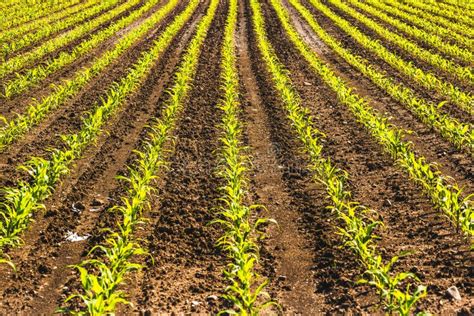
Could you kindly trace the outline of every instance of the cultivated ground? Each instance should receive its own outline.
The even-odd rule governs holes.
[[[468,212],[466,230],[461,228],[434,199],[433,190],[427,189],[371,131],[301,53],[283,25],[278,9],[282,8],[307,49],[390,123],[404,131],[401,139],[411,142],[411,151],[435,166],[451,191],[451,184],[463,188],[459,202],[474,192],[473,125],[473,102],[461,107],[440,90],[428,88],[349,35],[314,4],[319,3],[398,56],[443,81],[451,83],[473,100],[474,85],[471,77],[461,79],[455,73],[437,66],[390,41],[334,3],[344,3],[369,17],[384,29],[399,34],[420,48],[473,72],[474,61],[453,57],[438,46],[431,45],[356,7],[356,0],[237,0],[237,18],[233,35],[236,71],[242,155],[247,157],[243,205],[258,204],[266,207],[251,209],[248,219],[251,223],[262,217],[277,221],[263,226],[265,240],[255,240],[259,260],[254,267],[256,284],[267,279],[266,292],[280,305],[267,308],[261,314],[307,315],[330,314],[384,314],[384,299],[373,285],[357,283],[368,267],[355,248],[345,245],[348,240],[338,230],[346,225],[336,211],[329,209],[335,201],[318,172],[312,167],[312,157],[299,137],[265,57],[255,25],[256,8],[260,8],[268,41],[290,80],[292,88],[314,129],[320,130],[321,157],[330,159],[332,165],[347,172],[346,188],[351,200],[373,210],[360,218],[380,221],[371,245],[384,261],[403,253],[388,274],[410,272],[417,276],[396,286],[404,292],[407,283],[426,286],[426,297],[420,299],[411,312],[426,311],[440,315],[474,315],[474,257],[471,249],[473,218]],[[116,305],[116,314],[214,314],[224,309],[237,309],[224,295],[230,282],[223,272],[234,257],[215,243],[226,233],[226,226],[210,223],[218,218],[226,179],[218,171],[223,165],[222,121],[224,114],[219,105],[224,96],[222,72],[223,48],[232,1],[220,1],[195,58],[197,63],[189,87],[163,150],[164,165],[158,169],[141,216],[144,220],[133,227],[133,239],[149,254],[130,257],[130,262],[141,263],[144,268],[128,272],[119,287],[131,305]],[[21,243],[11,246],[2,242],[3,256],[14,264],[16,271],[6,264],[0,265],[0,315],[52,315],[59,306],[78,311],[86,307],[80,298],[64,302],[73,293],[86,293],[77,269],[70,267],[87,259],[104,257],[100,251],[88,252],[106,240],[124,218],[119,212],[111,212],[129,193],[129,182],[116,180],[117,175],[130,176],[130,168],[142,157],[134,150],[143,149],[155,120],[163,118],[180,65],[215,0],[201,0],[136,86],[105,121],[96,135],[70,163],[46,196],[33,202],[45,207],[31,213],[32,219],[20,233]],[[167,14],[73,94],[5,146],[0,155],[0,186],[9,189],[35,185],[38,176],[18,169],[33,157],[51,159],[53,150],[67,150],[62,135],[78,133],[85,128],[83,119],[109,97],[108,89],[127,75],[144,52],[149,51],[169,26],[193,1],[179,1]],[[42,100],[55,92],[55,86],[74,79],[77,73],[91,66],[169,2],[163,0],[74,60],[51,73],[17,95],[0,97],[0,113],[5,119],[0,138],[18,114],[25,114],[33,99]],[[368,61],[372,68],[413,91],[413,96],[430,104],[448,101],[442,108],[436,108],[436,116],[452,118],[471,133],[461,145],[444,136],[437,124],[424,119],[349,63],[315,32],[293,3],[301,3],[320,26],[345,48]],[[46,65],[150,2],[143,0],[70,42],[47,53],[0,77],[2,87],[37,65]],[[458,31],[469,42],[474,40],[472,21],[450,19],[448,15],[461,9],[445,0],[432,15],[434,26],[444,11],[446,21],[465,27],[465,33]],[[52,39],[64,36],[76,25],[70,25],[3,56],[4,62],[32,51]],[[78,23],[86,23],[127,2],[121,0]],[[474,48],[440,36],[443,42],[474,53]],[[8,13],[25,1],[9,1],[0,10]],[[416,9],[415,1],[386,0],[379,3],[398,3]],[[7,214],[7,193],[2,192],[0,212]],[[428,34],[437,35],[416,25],[412,20],[397,19]],[[454,211],[474,208],[471,197]],[[474,17],[474,9],[466,4],[464,15]],[[460,294],[459,300],[446,290],[454,286]],[[4,26],[0,36],[16,26]],[[81,6],[85,1],[78,1],[69,6]],[[72,232],[82,239],[70,240]]]

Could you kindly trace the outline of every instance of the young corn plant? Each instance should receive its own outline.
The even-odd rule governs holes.
[[[244,201],[247,194],[247,175],[249,159],[244,153],[246,149],[241,143],[242,133],[241,123],[239,119],[240,109],[238,72],[236,67],[235,34],[238,4],[237,0],[231,0],[224,33],[224,40],[222,48],[221,77],[221,89],[224,95],[218,107],[223,113],[222,121],[219,126],[221,147],[221,161],[218,176],[222,179],[224,184],[220,189],[222,205],[219,212],[220,218],[212,222],[221,225],[224,229],[224,234],[217,240],[217,245],[223,249],[231,260],[224,272],[225,276],[229,282],[224,298],[233,303],[234,309],[222,311],[221,313],[244,315],[258,315],[265,309],[277,305],[264,290],[268,280],[261,277],[255,270],[256,265],[259,259],[259,250],[258,239],[264,236],[263,232],[259,230],[259,226],[272,220],[261,218],[252,223],[252,212],[262,206],[256,205],[246,205]]]
[[[0,57],[6,57],[18,51],[23,48],[33,44],[48,36],[74,25],[80,25],[82,21],[101,13],[105,11],[119,2],[119,0],[103,0],[100,4],[87,9],[65,19],[59,21],[55,23],[43,25],[41,28],[31,33],[25,34],[19,38],[14,39],[11,41],[3,41],[0,39]],[[124,7],[128,8],[128,3],[125,3]]]
[[[42,208],[42,201],[52,193],[61,176],[69,172],[71,164],[81,156],[84,150],[93,143],[101,132],[101,129],[110,117],[112,117],[125,102],[127,97],[134,93],[147,76],[153,64],[170,44],[172,40],[190,17],[198,5],[199,0],[193,0],[183,13],[179,15],[177,19],[165,29],[149,51],[145,52],[129,71],[127,75],[118,82],[113,83],[102,100],[88,116],[83,119],[83,127],[78,133],[67,135],[62,137],[65,144],[64,149],[54,149],[50,160],[39,158],[33,158],[22,168],[28,172],[32,178],[31,182],[20,182],[17,188],[5,188],[5,202],[0,205],[2,214],[4,214],[0,229],[0,246],[13,243],[17,244],[21,241],[19,234],[29,226],[33,212]]]
[[[452,21],[432,15],[425,11],[407,5],[397,0],[382,0],[383,4],[388,4],[390,8],[390,12],[394,11],[403,12],[406,18],[410,21],[417,20],[417,24],[421,21],[426,21],[422,25],[436,26],[437,34],[442,34],[449,38],[453,38],[460,42],[465,43],[466,47],[472,50],[472,39],[474,35],[473,29],[458,25]]]
[[[132,7],[138,4],[136,0],[127,1],[99,16],[86,22],[84,24],[75,26],[71,29],[60,36],[49,39],[38,46],[22,54],[19,54],[7,59],[2,63],[0,63],[0,79],[4,77],[20,70],[35,62],[46,55],[62,48],[76,40],[90,33],[95,29],[106,23],[116,16],[125,12]],[[108,0],[105,4],[112,0]],[[109,3],[110,7],[113,4]]]
[[[357,20],[378,34],[387,41],[393,43],[414,57],[425,62],[442,71],[470,84],[474,83],[474,74],[470,67],[466,67],[459,65],[454,62],[439,55],[423,48],[414,42],[389,30],[373,20],[339,0],[330,0],[330,3]]]
[[[301,142],[303,151],[309,159],[308,168],[314,175],[315,181],[321,183],[326,189],[327,197],[331,204],[330,208],[342,224],[337,228],[344,241],[344,245],[355,253],[366,270],[362,281],[374,286],[378,291],[387,311],[407,311],[402,314],[407,316],[415,305],[426,293],[426,287],[419,285],[416,291],[410,291],[410,283],[401,291],[399,281],[411,278],[416,281],[416,277],[409,273],[392,273],[391,267],[396,258],[392,259],[389,264],[383,265],[381,257],[377,253],[374,241],[377,237],[373,232],[383,223],[373,220],[368,216],[372,211],[352,200],[350,192],[346,188],[348,173],[334,166],[329,158],[325,158],[321,155],[322,147],[320,140],[324,135],[318,130],[314,128],[313,120],[308,110],[302,107],[299,95],[294,88],[286,69],[279,61],[266,35],[264,20],[257,0],[251,0],[254,28],[260,52],[264,60],[275,87],[281,98],[288,117],[296,135]],[[279,1],[270,0],[280,19],[287,19],[284,9]],[[406,294],[402,298],[401,293]]]
[[[38,29],[40,25],[51,23],[72,15],[93,5],[97,4],[98,0],[88,0],[80,4],[67,7],[62,10],[58,11],[37,19],[33,22],[28,22],[18,26],[7,29],[3,29],[3,31],[0,31],[0,35],[1,41],[14,39]]]
[[[205,16],[199,23],[196,33],[189,46],[175,76],[175,81],[161,119],[155,121],[150,129],[149,138],[144,142],[142,150],[137,152],[137,160],[134,166],[129,168],[129,177],[118,177],[128,184],[127,194],[122,199],[121,205],[116,205],[112,209],[120,214],[122,219],[118,226],[118,232],[110,234],[105,246],[99,245],[92,248],[91,253],[98,250],[104,255],[102,259],[89,259],[74,267],[79,271],[84,294],[74,294],[67,298],[65,303],[78,297],[84,304],[87,309],[79,311],[70,311],[64,308],[58,310],[80,315],[101,315],[114,313],[117,304],[129,304],[123,291],[118,288],[125,280],[128,273],[143,268],[140,264],[131,262],[132,258],[141,255],[150,255],[137,242],[133,241],[133,234],[137,225],[143,222],[142,215],[143,211],[148,205],[148,197],[154,191],[153,182],[157,174],[166,163],[165,156],[165,143],[172,139],[172,133],[196,72],[199,55],[206,36],[218,6],[219,0],[213,0]],[[194,0],[189,5],[172,23],[183,26],[189,19],[199,3],[199,0]],[[156,41],[154,45],[161,45],[160,41]],[[168,27],[173,28],[173,24]]]
[[[410,176],[414,182],[420,184],[433,203],[437,207],[463,231],[469,239],[473,237],[474,233],[472,228],[474,203],[472,201],[472,195],[463,197],[463,190],[455,183],[448,183],[434,164],[425,162],[425,158],[416,156],[412,150],[410,143],[403,141],[405,131],[391,125],[386,118],[382,116],[370,106],[367,102],[348,87],[345,81],[339,77],[326,65],[318,57],[300,37],[296,30],[291,24],[288,13],[278,0],[270,0],[276,9],[279,18],[288,37],[311,67],[336,94],[339,101],[348,107],[355,117],[383,147],[392,157]],[[320,4],[317,0],[310,0],[311,3]]]

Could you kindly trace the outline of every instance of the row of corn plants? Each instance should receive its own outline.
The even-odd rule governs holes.
[[[474,36],[474,29],[470,27],[454,23],[454,22],[448,19],[438,16],[429,13],[424,10],[405,4],[403,2],[396,0],[382,0],[383,2],[388,3],[392,6],[397,8],[410,14],[411,15],[415,15],[421,18],[436,24],[445,28],[449,31],[454,31],[459,34],[468,37],[472,39]]]
[[[21,243],[20,234],[29,226],[34,212],[43,208],[42,202],[53,193],[55,187],[63,175],[68,173],[73,162],[80,158],[84,150],[92,144],[101,133],[101,129],[125,102],[128,97],[135,92],[146,78],[151,68],[186,22],[184,18],[168,26],[150,51],[145,52],[122,79],[113,83],[99,103],[95,105],[94,109],[82,119],[82,128],[78,133],[60,136],[65,145],[60,148],[52,150],[49,160],[35,156],[19,168],[27,172],[31,177],[30,181],[22,181],[15,187],[3,188],[3,200],[0,205],[0,213],[2,217],[0,224],[0,250],[7,246],[15,246]],[[187,11],[186,17],[191,14]],[[189,10],[196,7],[192,5]]]
[[[122,54],[140,40],[147,32],[151,30],[168,14],[177,6],[180,0],[170,0],[167,4],[148,18],[136,28],[128,32],[117,44],[95,59],[91,65],[81,70],[71,79],[67,80],[56,86],[51,94],[39,100],[33,100],[26,110],[24,114],[19,114],[14,118],[10,120],[3,118],[4,125],[0,130],[0,151],[3,151],[7,146],[30,130],[34,126],[40,122],[52,111],[63,105],[69,100],[80,92],[92,79],[97,77],[101,72],[113,63],[117,61]]]
[[[78,5],[75,5],[55,13],[51,14],[39,19],[20,25],[16,27],[5,30],[0,31],[0,43],[4,43],[10,41],[23,35],[35,31],[44,26],[77,13],[82,10],[86,9],[92,6],[97,4],[98,0],[89,0]]]
[[[76,60],[85,55],[118,32],[137,20],[146,12],[150,10],[157,4],[158,0],[147,1],[147,2],[137,10],[133,11],[127,16],[122,18],[108,27],[100,31],[78,45],[74,47],[72,51],[68,52],[63,52],[57,57],[37,65],[33,68],[27,70],[21,73],[16,73],[15,78],[6,82],[3,86],[3,96],[9,98],[21,94],[50,75],[59,70],[72,63]]]
[[[408,22],[413,25],[425,30],[429,33],[440,37],[446,40],[456,44],[465,48],[472,52],[473,51],[471,47],[474,45],[474,41],[462,34],[457,33],[436,24],[423,18],[406,12],[397,8],[397,7],[389,5],[390,2],[385,3],[381,1],[375,0],[367,0],[366,3],[385,12],[386,13],[404,20]]]
[[[459,14],[459,11],[454,11],[448,8],[442,9],[431,3],[426,3],[415,0],[402,0],[402,2],[414,7],[418,8],[426,12],[429,12],[437,16],[447,17],[453,23],[459,24],[468,27],[474,27],[474,23],[473,16],[469,14],[469,11],[465,12],[463,10],[463,14]]]
[[[207,12],[199,23],[195,34],[188,47],[175,75],[175,81],[169,92],[169,97],[165,104],[162,117],[151,124],[150,131],[148,138],[144,143],[141,150],[137,151],[137,160],[129,169],[129,176],[118,177],[128,184],[128,190],[121,203],[113,207],[113,211],[118,212],[121,216],[116,232],[109,234],[105,245],[94,246],[89,254],[99,251],[103,254],[97,259],[88,259],[73,267],[79,271],[84,294],[74,294],[67,298],[66,302],[77,297],[83,302],[89,315],[101,315],[113,313],[117,303],[127,303],[124,293],[119,287],[129,272],[142,268],[140,264],[131,262],[135,256],[146,254],[146,250],[132,237],[138,224],[143,223],[143,211],[147,207],[149,195],[154,192],[153,182],[166,164],[166,156],[167,152],[165,145],[173,139],[173,132],[196,73],[200,53],[220,0],[212,0]],[[199,0],[192,0],[191,4],[173,23],[182,27],[189,18],[199,3]],[[160,50],[162,44],[158,39],[154,50]]]
[[[474,234],[474,204],[472,200],[473,194],[463,197],[464,192],[455,182],[439,172],[434,164],[427,162],[425,158],[417,155],[412,149],[411,143],[404,141],[405,131],[389,123],[387,118],[381,115],[375,110],[361,97],[348,87],[345,81],[334,73],[301,38],[291,23],[289,15],[278,2],[272,1],[277,11],[279,18],[288,37],[311,67],[336,94],[339,101],[348,107],[356,118],[368,131],[410,176],[413,181],[421,186],[430,198],[433,204],[447,216],[457,228],[461,230],[471,239]],[[309,0],[314,4],[317,0]]]
[[[309,10],[304,7],[298,0],[289,0],[290,2],[307,22],[318,37],[351,65],[363,74],[384,91],[396,100],[405,106],[421,120],[438,131],[441,135],[460,149],[465,150],[470,153],[474,153],[474,131],[471,124],[462,123],[447,115],[439,113],[443,103],[437,105],[426,101],[425,99],[417,97],[413,90],[391,78],[386,76],[386,74],[378,70],[365,59],[358,55],[354,55],[349,49],[344,48],[342,44],[329,35],[316,21]]]
[[[367,5],[372,1],[364,2],[356,0],[350,0],[350,3],[354,6],[368,13],[386,23],[400,30],[406,34],[423,42],[440,51],[465,63],[470,64],[474,62],[474,55],[471,51],[445,41],[442,38],[435,34],[430,33],[404,22],[385,13],[370,5]]]
[[[396,7],[396,3],[392,2],[386,2],[374,0],[367,0],[366,2],[372,6],[384,11],[386,13],[391,15],[396,16],[408,22],[425,30],[432,34],[435,34],[445,39],[453,42],[466,48],[472,52],[473,50],[474,41],[462,34],[455,32],[437,24],[427,20],[422,17],[408,13]]]
[[[106,23],[118,15],[123,13],[139,3],[139,0],[131,0],[123,3],[111,10],[87,22],[77,26],[75,26],[70,30],[64,33],[59,36],[46,41],[32,50],[13,57],[0,64],[0,79],[14,72],[22,69],[48,54],[62,48],[92,31],[103,24]],[[120,0],[112,0],[116,2]]]
[[[436,1],[433,3],[438,4],[448,5],[455,8],[455,9],[462,10],[466,9],[471,11],[472,12],[471,16],[472,15],[474,15],[474,11],[473,13],[472,11],[474,10],[474,3],[468,0],[443,0],[439,1]]]
[[[416,43],[396,33],[389,30],[385,27],[379,24],[372,19],[352,8],[339,0],[330,0],[331,3],[342,11],[365,25],[379,35],[385,40],[394,44],[409,54],[413,57],[425,62],[430,65],[458,79],[467,83],[474,84],[474,74],[470,67],[465,67],[445,58],[439,54],[433,53],[428,50],[421,47]]]
[[[430,1],[425,1],[425,3],[435,7],[439,10],[447,10],[455,14],[464,14],[463,19],[468,20],[465,18],[469,17],[474,18],[474,5],[473,7],[471,3],[471,7],[465,6],[463,5],[469,4],[470,1],[461,0],[457,0],[457,3],[454,5],[449,3],[445,3],[441,1],[429,0]],[[472,21],[469,22],[472,24]]]
[[[246,149],[242,143],[242,125],[239,118],[240,114],[239,83],[236,56],[235,32],[237,22],[238,0],[230,0],[229,11],[224,32],[224,40],[222,48],[221,76],[221,89],[223,93],[223,97],[218,106],[223,115],[219,125],[221,149],[220,154],[221,160],[217,175],[223,180],[220,190],[220,200],[222,204],[219,208],[220,217],[212,222],[222,226],[225,233],[217,240],[217,245],[224,250],[230,260],[224,273],[229,284],[226,289],[225,299],[233,303],[233,309],[224,311],[229,314],[246,315],[258,315],[264,309],[276,304],[264,290],[268,280],[261,277],[256,271],[259,258],[259,249],[258,240],[264,233],[258,229],[260,225],[269,221],[263,218],[252,220],[253,211],[263,206],[246,204],[248,185],[247,174],[250,162],[245,153]]]
[[[56,1],[38,1],[31,3],[26,3],[22,4],[18,3],[17,4],[1,11],[5,13],[0,18],[0,28],[3,30],[20,25],[24,23],[28,23],[53,13],[58,12],[67,8],[71,6],[76,5],[81,2],[78,0],[67,0],[60,3]]]
[[[379,42],[370,38],[346,20],[336,14],[330,9],[318,0],[310,0],[310,4],[333,21],[336,25],[353,38],[364,47],[378,56],[394,68],[402,73],[422,87],[436,92],[445,97],[451,102],[455,104],[460,108],[471,114],[474,114],[474,96],[467,92],[465,92],[451,83],[443,80],[431,73],[427,73],[420,68],[415,66],[412,62],[404,60],[392,52]]]
[[[374,286],[384,303],[385,307],[388,311],[396,311],[402,315],[408,315],[418,301],[426,295],[426,287],[421,285],[412,290],[413,283],[408,280],[419,281],[414,274],[405,272],[395,273],[392,268],[398,259],[397,255],[384,263],[375,243],[375,231],[382,223],[372,219],[370,215],[373,211],[353,201],[350,192],[347,188],[348,178],[348,173],[334,166],[330,159],[322,155],[322,139],[324,135],[314,127],[314,122],[309,110],[301,106],[301,100],[290,79],[288,71],[278,59],[267,37],[263,18],[258,0],[250,0],[253,13],[254,30],[259,48],[275,87],[281,98],[289,120],[308,160],[308,168],[314,176],[315,181],[321,184],[326,191],[327,197],[330,203],[329,207],[338,219],[341,225],[337,227],[338,232],[342,237],[345,245],[355,253],[363,266],[366,270],[359,282]],[[273,6],[281,17],[285,15],[284,9],[278,1],[270,0]]]
[[[65,19],[63,19],[54,23],[44,25],[35,31],[27,34],[23,34],[20,38],[16,38],[0,42],[0,58],[6,59],[14,53],[19,51],[24,48],[34,44],[51,35],[59,32],[72,26],[82,27],[81,23],[88,19],[104,12],[118,3],[121,0],[102,0],[99,5],[93,6],[83,11],[81,11]],[[125,7],[130,7],[126,1],[125,3]]]

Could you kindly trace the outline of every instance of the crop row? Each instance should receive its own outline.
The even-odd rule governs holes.
[[[25,23],[19,26],[5,30],[0,32],[0,43],[3,44],[10,42],[13,40],[44,27],[45,25],[51,29],[51,23],[57,23],[56,21],[78,13],[81,11],[97,4],[98,0],[89,0],[78,5],[72,6],[68,8],[55,13],[33,21],[29,23]]]
[[[450,56],[460,60],[470,65],[474,60],[474,55],[471,51],[449,43],[445,41],[439,36],[410,25],[379,10],[373,6],[366,4],[368,3],[372,3],[372,0],[367,1],[366,3],[358,0],[350,0],[351,5],[363,10],[368,13],[389,24],[409,35],[429,45]]]
[[[17,38],[10,41],[0,43],[0,58],[6,59],[14,53],[19,51],[24,48],[34,44],[44,38],[68,28],[72,26],[81,26],[81,22],[97,15],[116,5],[121,0],[102,0],[99,5],[94,6],[69,17],[58,22],[45,25],[36,31],[28,34],[24,34],[21,38]]]
[[[100,250],[103,254],[97,259],[88,259],[74,266],[79,272],[84,294],[74,294],[67,298],[65,303],[78,296],[87,308],[87,313],[91,315],[100,315],[114,313],[117,303],[126,303],[125,294],[119,287],[124,281],[127,273],[142,268],[141,264],[131,262],[136,255],[146,255],[147,253],[133,237],[137,224],[143,223],[142,213],[148,204],[148,197],[154,190],[153,183],[157,174],[166,163],[166,154],[165,145],[172,137],[173,131],[194,77],[201,48],[214,16],[219,0],[212,0],[207,13],[197,27],[196,33],[190,43],[176,74],[174,83],[160,119],[151,124],[150,132],[140,151],[136,151],[137,159],[128,170],[129,176],[118,178],[128,183],[129,187],[125,196],[121,198],[122,203],[114,206],[111,210],[120,214],[121,219],[115,232],[110,234],[106,241],[106,245],[98,245],[92,248],[91,253]],[[184,11],[180,14],[174,20],[154,43],[152,49],[141,56],[134,69],[143,69],[143,73],[150,70],[152,65],[171,42],[178,32],[188,21],[199,4],[199,0],[192,0]]]
[[[374,31],[386,41],[394,43],[396,45],[404,51],[416,58],[427,63],[434,67],[463,81],[470,83],[474,83],[474,75],[470,67],[464,67],[457,64],[452,61],[447,59],[440,55],[429,51],[419,46],[412,41],[389,30],[383,26],[377,23],[373,20],[350,7],[339,0],[331,0],[330,2],[345,13],[352,17]]]
[[[100,44],[131,24],[142,16],[146,12],[151,9],[157,4],[158,0],[147,1],[147,2],[137,10],[133,11],[127,16],[122,18],[108,27],[100,31],[78,45],[70,52],[61,52],[58,57],[39,64],[33,68],[27,70],[22,73],[17,73],[15,78],[5,83],[3,87],[3,94],[7,99],[20,94],[55,72],[61,69],[77,60],[99,46]]]
[[[415,15],[421,18],[426,20],[437,24],[447,29],[447,31],[454,31],[460,35],[468,36],[471,40],[474,36],[474,28],[463,25],[457,24],[450,20],[442,17],[431,14],[426,11],[403,3],[403,2],[396,0],[382,0],[383,2],[388,3],[393,7],[400,9],[412,15]],[[468,47],[471,49],[473,47]]]
[[[472,48],[474,44],[474,41],[470,39],[466,36],[455,32],[437,24],[427,20],[423,17],[422,17],[408,13],[400,9],[395,5],[399,3],[394,0],[390,2],[386,1],[386,2],[375,0],[366,0],[366,2],[372,6],[384,11],[387,14],[393,15],[398,17],[406,21],[427,31],[431,34],[437,35],[447,40],[451,40],[464,47],[472,52]]]
[[[452,23],[459,24],[468,27],[474,27],[473,15],[470,15],[468,11],[462,14],[458,14],[461,12],[456,12],[445,7],[444,9],[439,8],[435,5],[430,4],[421,2],[416,0],[402,0],[402,2],[409,4],[409,5],[420,9],[426,12],[430,12],[435,15],[445,17],[450,19]]]
[[[403,140],[405,131],[390,124],[388,120],[371,107],[364,99],[352,91],[343,79],[339,77],[322,61],[318,57],[302,39],[288,20],[287,14],[279,11],[282,23],[287,35],[310,66],[337,95],[339,101],[348,107],[356,118],[368,131],[410,176],[412,180],[421,186],[437,208],[443,212],[453,223],[470,237],[474,234],[474,214],[471,196],[463,197],[463,191],[454,181],[450,181],[438,171],[435,165],[427,162],[425,158],[417,156],[411,148],[411,144]],[[319,8],[320,4],[319,0],[309,0],[315,7]]]
[[[163,8],[152,15],[136,28],[131,30],[113,47],[95,59],[91,65],[81,70],[71,79],[65,81],[59,85],[55,86],[54,92],[38,101],[35,100],[29,105],[24,114],[18,114],[17,117],[9,121],[4,119],[5,125],[0,131],[0,151],[4,150],[6,147],[44,119],[47,114],[61,106],[67,101],[79,93],[92,79],[96,77],[105,69],[114,62],[128,49],[133,45],[145,34],[164,18],[163,17],[176,7],[180,0],[171,0]]]
[[[28,23],[53,13],[58,12],[68,7],[78,4],[81,1],[77,0],[66,0],[58,2],[53,0],[51,1],[32,1],[28,3],[13,6],[7,10],[2,11],[7,13],[4,16],[2,13],[2,18],[0,21],[0,27],[4,30],[24,23]]]
[[[164,34],[159,42],[163,46],[157,47],[143,55],[137,64],[129,71],[127,75],[118,82],[114,83],[106,95],[89,115],[82,119],[82,128],[78,133],[60,136],[64,142],[63,149],[54,149],[49,160],[37,157],[32,158],[19,168],[28,172],[32,179],[28,182],[23,181],[19,183],[17,187],[3,188],[4,196],[0,208],[3,217],[0,223],[0,250],[7,246],[17,246],[21,241],[20,234],[28,227],[33,213],[43,208],[42,202],[51,195],[62,175],[67,174],[72,163],[80,157],[84,150],[94,142],[106,122],[120,107],[128,96],[137,89],[146,76],[152,63],[179,30],[176,24]],[[143,34],[163,19],[177,4],[180,0],[173,0],[159,10],[148,21],[144,23],[139,31]],[[128,40],[133,42],[133,37]],[[136,32],[138,38],[140,33]]]
[[[297,0],[289,0],[322,41],[331,48],[351,65],[363,74],[381,89],[405,106],[424,122],[435,129],[444,137],[460,149],[465,149],[469,153],[474,152],[474,132],[471,125],[462,123],[447,115],[440,114],[439,111],[443,103],[436,105],[416,96],[416,94],[413,90],[406,86],[389,77],[384,73],[378,70],[365,59],[359,55],[355,55],[348,49],[344,48],[342,44],[329,35],[316,21],[308,10]]]
[[[131,1],[127,1],[104,14],[80,25],[74,27],[70,30],[56,37],[44,42],[39,46],[30,51],[24,53],[11,58],[0,64],[0,79],[16,71],[20,70],[48,54],[54,52],[59,49],[86,35],[101,25],[109,21],[118,15],[123,13],[138,3],[139,3],[139,0],[133,0]]]
[[[310,0],[313,7],[324,14],[346,33],[348,34],[364,47],[378,56],[394,68],[410,78],[416,83],[422,87],[437,92],[448,99],[462,109],[471,114],[474,113],[474,97],[470,94],[463,91],[449,82],[439,79],[436,75],[424,71],[412,63],[401,58],[389,50],[378,41],[372,39],[363,33],[357,28],[352,25],[346,20],[337,15],[330,9],[318,0]]]
[[[455,0],[441,0],[443,1],[429,0],[431,1],[426,1],[431,4],[449,6],[458,10],[463,10],[465,9],[470,12],[470,15],[474,15],[474,5],[471,1]]]
[[[414,292],[409,289],[413,285],[409,282],[405,289],[401,290],[402,282],[407,282],[410,278],[416,280],[416,276],[411,273],[393,273],[390,268],[398,259],[397,255],[384,264],[374,241],[375,237],[374,232],[381,222],[373,220],[369,216],[372,211],[352,200],[350,191],[347,190],[348,173],[334,166],[330,159],[323,157],[321,139],[325,136],[314,127],[313,119],[308,109],[301,106],[301,100],[290,79],[288,71],[279,61],[267,37],[263,18],[258,0],[251,0],[253,15],[254,28],[259,48],[275,87],[281,98],[289,120],[299,141],[309,161],[307,167],[313,174],[316,182],[323,186],[330,204],[330,208],[342,224],[336,228],[344,240],[344,244],[355,253],[366,271],[361,282],[367,283],[375,287],[383,300],[386,307],[389,311],[396,311],[403,315],[407,315],[419,299],[426,295],[426,287],[419,285]],[[289,26],[289,17],[278,0],[270,0],[279,17],[285,25]]]
[[[221,123],[219,125],[221,149],[221,161],[218,174],[223,181],[223,185],[220,188],[220,200],[222,204],[219,212],[220,218],[213,221],[224,228],[224,233],[218,240],[217,245],[223,249],[231,261],[224,270],[224,274],[229,283],[224,297],[234,304],[234,310],[224,311],[230,314],[247,315],[257,315],[264,309],[275,304],[264,290],[268,280],[261,278],[255,270],[259,259],[259,246],[257,240],[263,232],[259,231],[259,226],[270,220],[259,218],[253,222],[253,211],[264,206],[256,205],[249,205],[245,202],[248,198],[248,175],[249,159],[245,154],[245,148],[242,143],[242,125],[239,119],[240,114],[239,83],[236,56],[235,32],[237,20],[238,4],[237,0],[230,0],[229,11],[224,32],[224,41],[222,49],[221,78],[221,88],[223,92],[223,98],[219,103],[218,107],[223,114]]]

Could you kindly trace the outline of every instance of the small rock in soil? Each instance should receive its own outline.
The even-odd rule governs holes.
[[[456,286],[452,286],[447,289],[447,295],[455,300],[460,301],[462,299],[460,294],[459,291]]]
[[[214,295],[211,295],[207,297],[207,300],[210,301],[216,301],[218,300],[218,296]]]
[[[91,205],[92,207],[96,207],[101,206],[104,204],[104,200],[103,200],[99,198],[95,198],[92,202]]]
[[[72,211],[76,213],[78,213],[82,212],[85,208],[85,206],[80,202],[76,202],[72,204]]]
[[[284,281],[288,278],[284,275],[279,275],[277,279],[279,281]]]

